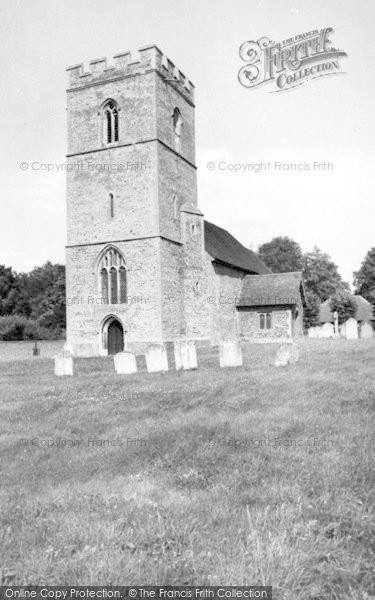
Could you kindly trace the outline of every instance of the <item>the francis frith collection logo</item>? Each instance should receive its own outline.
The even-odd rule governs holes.
[[[255,88],[264,84],[274,82],[276,88],[270,91],[277,92],[285,91],[301,85],[312,79],[336,74],[340,72],[339,57],[348,56],[345,52],[333,47],[329,36],[333,33],[333,28],[324,28],[295,36],[278,43],[274,43],[268,37],[263,37],[256,41],[248,41],[242,44],[239,51],[241,59],[246,63],[239,71],[238,76],[240,83],[246,88]]]

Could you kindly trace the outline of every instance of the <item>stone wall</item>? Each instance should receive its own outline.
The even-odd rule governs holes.
[[[213,262],[211,258],[207,255],[207,266],[209,290],[207,300],[210,318],[210,336],[212,343],[216,344],[221,340],[236,338],[239,334],[238,325],[238,316],[236,304],[240,296],[242,281],[244,272]]]
[[[283,339],[287,339],[292,337],[291,333],[292,311],[290,308],[287,309],[264,306],[265,307],[242,309],[238,311],[239,322],[239,326],[241,334],[242,341],[273,341]],[[272,317],[272,329],[260,329],[260,320],[259,313],[271,313]]]

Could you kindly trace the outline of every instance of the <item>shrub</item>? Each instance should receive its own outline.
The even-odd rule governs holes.
[[[37,320],[29,319],[26,317],[18,315],[10,315],[8,316],[0,316],[0,340],[5,341],[38,340],[58,339],[62,337],[64,332],[59,328],[47,328],[40,324]]]

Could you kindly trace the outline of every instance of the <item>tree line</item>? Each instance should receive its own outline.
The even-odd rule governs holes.
[[[0,340],[21,340],[56,339],[64,337],[66,324],[65,301],[65,266],[48,262],[42,266],[34,268],[30,273],[17,273],[10,267],[0,266]]]
[[[279,236],[269,242],[262,244],[258,249],[259,256],[274,273],[278,273],[301,270],[306,292],[306,305],[304,313],[304,321],[305,327],[309,327],[319,325],[319,312],[320,304],[329,298],[331,311],[337,310],[340,324],[356,314],[356,305],[352,297],[349,284],[342,279],[337,267],[329,255],[316,246],[309,252],[303,253],[298,243],[288,237]],[[354,293],[362,296],[373,305],[375,304],[375,248],[371,248],[366,255],[358,271],[353,274]]]
[[[32,340],[61,338],[65,336],[66,320],[65,291],[65,266],[48,262],[42,266],[34,268],[30,273],[17,273],[10,267],[0,266],[0,340],[17,340],[28,339]],[[329,298],[331,310],[338,310],[340,323],[355,315],[356,306],[351,296],[348,283],[342,280],[337,267],[329,256],[316,247],[310,252],[303,253],[298,243],[288,237],[281,236],[261,245],[258,249],[258,254],[272,272],[279,273],[293,271],[302,271],[306,292],[306,307],[304,313],[305,327],[319,325],[319,304]],[[356,294],[360,294],[375,306],[375,248],[371,248],[365,257],[358,271],[354,273],[353,281]]]

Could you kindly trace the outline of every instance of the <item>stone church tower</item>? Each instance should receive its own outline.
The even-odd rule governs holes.
[[[89,72],[84,72],[82,64],[69,68],[68,106],[67,223],[67,345],[77,356],[104,355],[122,350],[124,346],[134,350],[142,349],[147,343],[174,340],[182,336],[202,340],[209,338],[208,309],[204,301],[207,291],[203,217],[197,205],[197,190],[195,153],[194,86],[155,45],[140,49],[137,61],[127,53],[115,56],[113,66],[107,67],[106,59],[92,60]]]

